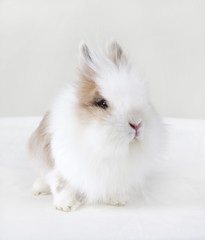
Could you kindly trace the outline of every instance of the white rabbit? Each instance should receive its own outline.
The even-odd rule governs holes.
[[[57,209],[65,211],[72,211],[85,202],[91,203],[98,202],[120,206],[126,204],[133,189],[142,185],[144,179],[154,166],[157,159],[159,159],[164,141],[164,130],[160,119],[149,101],[146,83],[140,79],[126,58],[120,46],[114,40],[109,46],[106,55],[92,52],[84,42],[80,46],[80,71],[79,78],[60,93],[55,100],[51,109],[44,117],[39,126],[33,134],[29,142],[30,159],[41,176],[33,185],[34,194],[45,194],[51,192],[54,198],[54,204]]]

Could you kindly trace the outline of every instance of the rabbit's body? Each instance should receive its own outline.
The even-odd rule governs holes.
[[[92,53],[84,43],[81,47],[81,65],[79,81],[65,89],[56,99],[50,112],[33,135],[30,142],[31,156],[35,163],[40,155],[42,163],[42,175],[48,184],[54,196],[54,203],[58,209],[67,211],[78,207],[83,201],[90,202],[101,202],[119,205],[125,205],[133,188],[141,185],[145,177],[154,166],[157,159],[159,158],[164,140],[163,135],[163,128],[159,118],[148,99],[146,85],[135,73],[126,59],[121,48],[114,42],[110,47],[107,58]],[[46,185],[43,180],[34,184],[35,191],[40,193],[41,185]],[[44,133],[36,149],[36,138],[39,138],[39,128]],[[43,151],[50,149],[49,155]]]

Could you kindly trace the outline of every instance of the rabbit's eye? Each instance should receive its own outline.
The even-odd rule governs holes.
[[[107,102],[106,104],[106,100],[102,99],[102,100],[96,102],[95,105],[104,109],[107,109],[108,107]]]

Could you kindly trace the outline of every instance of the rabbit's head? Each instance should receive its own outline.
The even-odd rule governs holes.
[[[108,47],[106,55],[99,53],[97,54],[90,50],[86,44],[82,43],[80,47],[80,78],[76,85],[77,104],[76,111],[79,127],[81,134],[81,140],[85,143],[86,147],[90,148],[94,151],[108,155],[113,154],[121,156],[128,153],[133,149],[139,148],[152,139],[156,141],[158,137],[153,135],[158,133],[159,125],[158,117],[149,101],[146,83],[136,74],[119,44],[114,41]]]

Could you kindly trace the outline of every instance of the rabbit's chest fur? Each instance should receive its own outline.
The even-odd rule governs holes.
[[[62,175],[73,187],[86,196],[88,202],[104,201],[108,198],[111,198],[116,195],[118,196],[125,195],[129,192],[130,188],[132,185],[134,178],[139,179],[142,174],[143,170],[141,166],[137,166],[136,159],[132,156],[128,155],[121,158],[120,157],[116,158],[116,156],[104,157],[103,155],[89,154],[77,145],[73,144],[72,139],[65,138],[65,133],[61,140],[56,136],[53,141],[52,148],[54,156],[56,168],[60,171]]]

